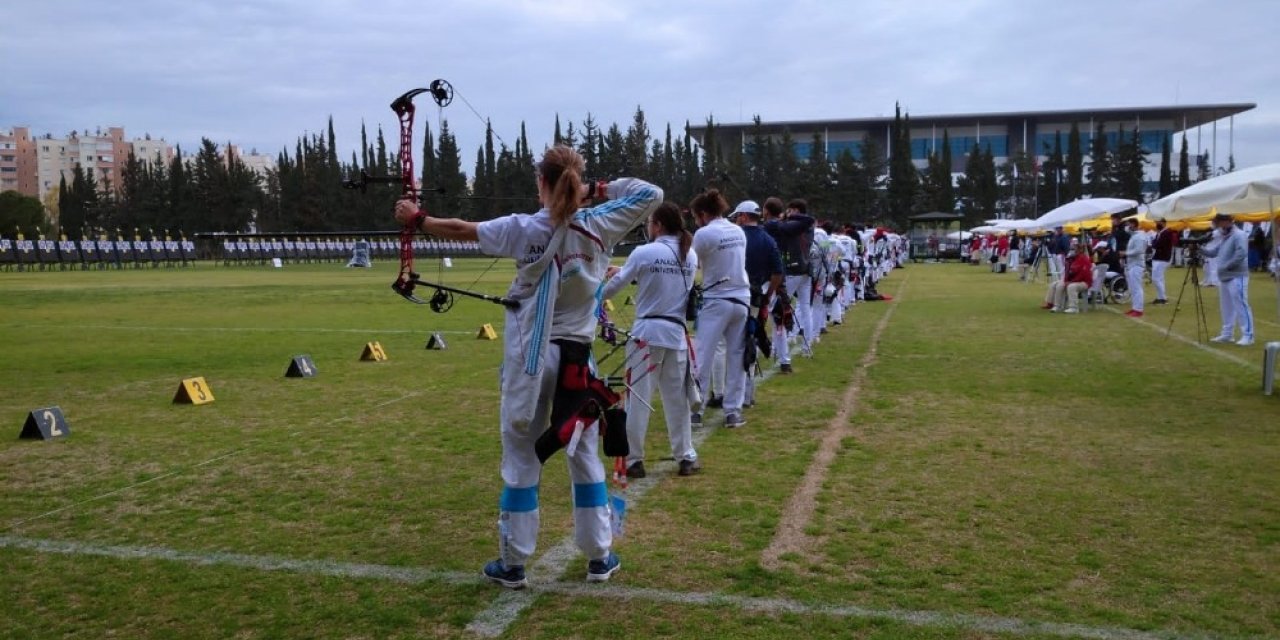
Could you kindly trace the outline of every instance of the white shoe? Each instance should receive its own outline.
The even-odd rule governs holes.
[[[1075,314],[1079,313],[1079,310],[1075,308],[1067,308],[1064,313],[1071,314]]]
[[[1236,345],[1244,347],[1250,346],[1254,344],[1253,338],[1249,337],[1242,337],[1241,339],[1235,342]]]
[[[1055,305],[1050,310],[1051,313],[1057,313],[1062,310],[1061,309],[1060,307]]]
[[[1233,340],[1232,336],[1226,335],[1220,335],[1210,339],[1210,342],[1219,343],[1223,343],[1232,342]]]

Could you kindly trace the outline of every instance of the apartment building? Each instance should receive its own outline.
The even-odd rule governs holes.
[[[87,173],[91,173],[100,186],[109,185],[117,191],[121,188],[120,174],[130,153],[145,162],[154,162],[158,157],[165,163],[171,162],[174,154],[173,147],[163,139],[154,139],[148,134],[141,138],[127,141],[123,127],[109,127],[104,131],[99,129],[92,133],[87,130],[71,132],[64,137],[55,138],[51,133],[32,139],[28,127],[14,127],[7,130],[0,130],[0,191],[13,189],[30,196],[42,198],[57,188],[63,179],[72,181],[74,168],[78,165]]]
[[[15,127],[0,131],[0,191],[15,190],[26,195],[37,195],[36,176],[36,158],[29,128],[25,127]]]

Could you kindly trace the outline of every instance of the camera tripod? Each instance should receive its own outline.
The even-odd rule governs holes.
[[[1196,331],[1196,338],[1198,343],[1206,343],[1209,338],[1209,326],[1206,319],[1205,309],[1199,275],[1199,269],[1202,259],[1196,245],[1190,245],[1187,260],[1187,271],[1184,277],[1166,333],[1166,340],[1170,336],[1175,321],[1182,306],[1183,296],[1188,285],[1192,285],[1197,326]]]

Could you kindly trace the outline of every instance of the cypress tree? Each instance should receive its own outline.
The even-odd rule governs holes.
[[[1078,124],[1073,122],[1068,138],[1068,149],[1065,163],[1067,182],[1061,200],[1064,203],[1078,199],[1083,193],[1083,158],[1081,137]]]
[[[1158,196],[1161,197],[1168,195],[1174,191],[1171,164],[1171,144],[1170,137],[1167,133],[1163,138],[1162,142],[1161,159]]]
[[[628,175],[640,176],[647,174],[647,154],[649,150],[650,133],[643,110],[637,106],[632,123],[626,133],[623,151],[623,166]]]
[[[1176,187],[1179,191],[1191,185],[1191,174],[1187,138],[1185,132],[1182,137],[1178,173],[1176,181]]]
[[[857,192],[857,210],[867,221],[877,221],[882,219],[885,207],[883,186],[887,170],[885,151],[881,146],[876,136],[866,135],[862,142],[861,163],[862,167],[861,178]]]
[[[1066,202],[1063,175],[1066,163],[1063,154],[1061,131],[1056,131],[1052,149],[1046,149],[1048,157],[1043,167],[1042,190],[1039,199],[1039,209],[1037,213],[1044,213]]]
[[[599,167],[598,144],[599,130],[592,116],[589,112],[584,120],[582,138],[577,149],[584,159],[587,177],[604,176]]]
[[[1112,156],[1105,133],[1105,123],[1099,123],[1091,143],[1090,161],[1088,174],[1089,192],[1092,197],[1105,197],[1113,194],[1112,184],[1113,180]]]
[[[466,213],[464,206],[467,189],[467,178],[462,171],[460,152],[455,138],[448,128],[448,121],[443,121],[437,144],[436,163],[438,186],[444,190],[440,197],[440,215],[464,217]]]
[[[919,175],[912,158],[909,115],[904,116],[899,105],[895,103],[895,116],[891,131],[892,147],[889,164],[888,203],[889,213],[894,223],[904,227],[914,208],[916,192],[919,184]]]
[[[821,212],[828,211],[831,203],[831,192],[832,168],[826,154],[825,143],[822,134],[815,132],[812,137],[808,156],[804,165],[801,169],[801,187],[800,191],[809,201],[811,209]]]
[[[773,148],[776,161],[770,172],[764,174],[764,180],[763,184],[754,185],[761,194],[758,200],[771,195],[784,194],[788,196],[798,196],[806,198],[812,198],[813,194],[796,192],[801,184],[800,163],[796,153],[795,145],[790,129],[784,129],[780,140]]]

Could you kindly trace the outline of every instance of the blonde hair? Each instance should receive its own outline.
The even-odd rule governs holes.
[[[582,195],[582,175],[585,170],[585,161],[577,151],[568,146],[558,145],[547,150],[537,166],[538,173],[547,185],[549,202],[544,203],[550,211],[553,222],[558,226],[567,222],[576,212],[580,206]]]

